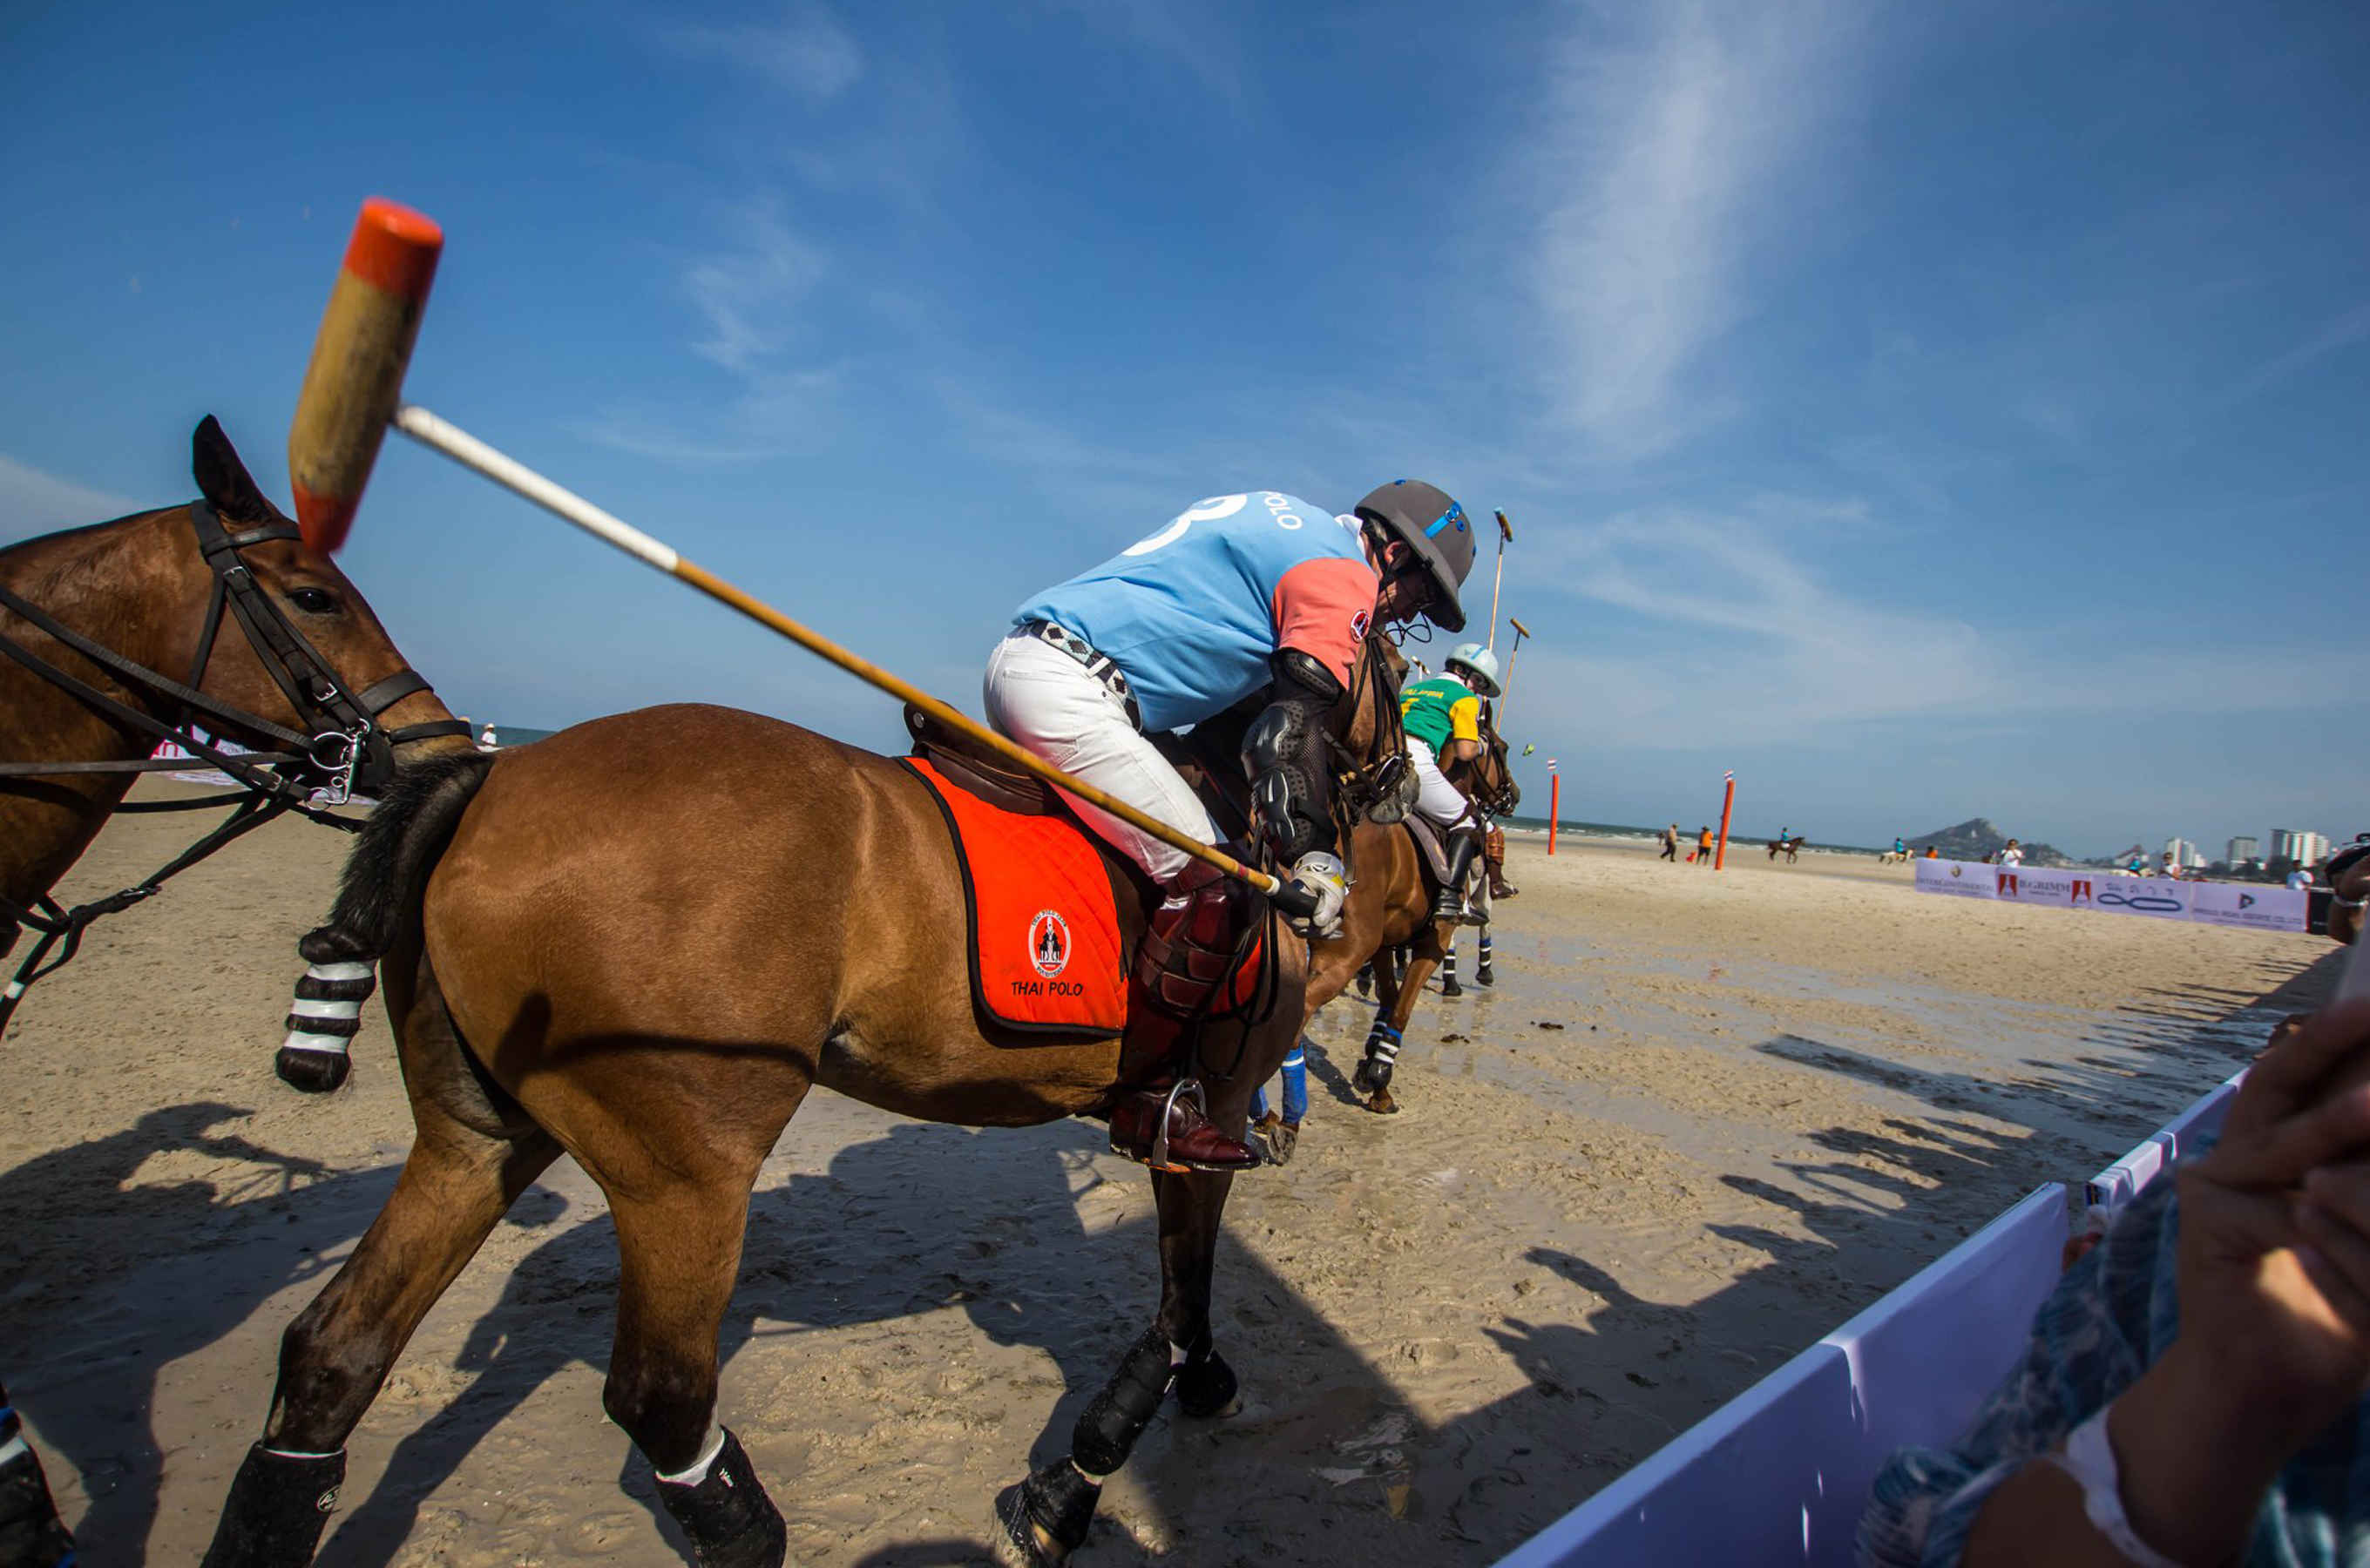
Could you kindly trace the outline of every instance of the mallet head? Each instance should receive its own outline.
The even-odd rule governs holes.
[[[443,241],[440,226],[424,215],[379,197],[364,201],[328,304],[297,401],[289,446],[290,475],[298,521],[307,545],[324,553],[334,552],[346,537],[396,406]]]

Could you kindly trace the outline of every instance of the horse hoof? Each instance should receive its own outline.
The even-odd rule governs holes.
[[[1294,1151],[1298,1128],[1296,1125],[1271,1118],[1251,1126],[1251,1135],[1267,1162],[1278,1167],[1288,1164]]]
[[[1001,1494],[995,1503],[996,1528],[992,1533],[994,1556],[1007,1568],[1058,1568],[1087,1538],[1099,1497],[1099,1491],[1066,1456]]]
[[[1440,994],[1445,998],[1455,998],[1462,995],[1464,989],[1453,977],[1444,979]]]
[[[1386,1089],[1375,1091],[1364,1108],[1375,1115],[1397,1115],[1401,1108]]]
[[[1357,1093],[1367,1094],[1374,1093],[1375,1089],[1370,1071],[1370,1064],[1363,1060],[1352,1075],[1352,1087]]]
[[[721,1450],[710,1465],[708,1475],[698,1483],[656,1482],[662,1503],[692,1542],[699,1568],[784,1568],[787,1558],[787,1524],[763,1486],[737,1436],[727,1428]]]
[[[281,1080],[298,1091],[308,1093],[327,1093],[342,1087],[351,1072],[351,1059],[346,1054],[294,1049],[282,1046],[275,1055],[275,1072]]]
[[[1485,967],[1478,971],[1476,977],[1476,984],[1484,987],[1490,987],[1494,985],[1494,975],[1491,969]]]
[[[1224,1359],[1214,1351],[1199,1361],[1188,1361],[1178,1372],[1175,1387],[1180,1408],[1187,1415],[1199,1419],[1218,1419],[1237,1414],[1241,1407],[1237,1377]]]

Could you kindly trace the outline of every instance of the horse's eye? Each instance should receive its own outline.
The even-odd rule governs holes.
[[[309,614],[328,615],[335,612],[340,608],[335,595],[325,589],[314,587],[294,589],[288,595],[290,602],[297,609]]]

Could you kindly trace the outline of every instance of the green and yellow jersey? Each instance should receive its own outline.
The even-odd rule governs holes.
[[[1423,740],[1435,755],[1444,751],[1452,741],[1462,739],[1478,740],[1479,700],[1464,683],[1451,676],[1444,675],[1416,682],[1402,689],[1400,708],[1404,728],[1410,737]]]

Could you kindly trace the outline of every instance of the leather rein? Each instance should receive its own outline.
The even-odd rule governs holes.
[[[387,707],[431,686],[408,666],[356,694],[257,583],[239,552],[256,544],[301,537],[294,523],[282,520],[232,534],[205,500],[187,509],[213,585],[187,681],[145,667],[71,629],[3,585],[0,606],[129,687],[158,697],[170,720],[161,719],[63,669],[9,636],[0,635],[0,652],[120,728],[177,746],[236,780],[236,790],[187,800],[117,804],[115,811],[138,812],[236,807],[229,818],[171,862],[131,887],[70,910],[40,893],[26,906],[0,895],[0,953],[12,945],[19,925],[37,931],[40,938],[0,994],[0,1032],[28,987],[74,958],[88,923],[155,895],[166,880],[287,810],[351,832],[360,826],[322,808],[350,801],[356,788],[380,788],[393,776],[395,746],[467,732],[466,722],[450,718],[385,730],[374,722]],[[309,734],[218,701],[199,691],[227,610],[264,667]],[[174,770],[188,764],[152,757],[138,760],[0,762],[0,790],[14,779]],[[278,750],[232,754],[194,733],[197,717],[273,742]]]
[[[1405,802],[1411,768],[1406,752],[1405,735],[1395,682],[1389,680],[1380,633],[1370,632],[1341,707],[1353,719],[1362,704],[1371,710],[1374,725],[1368,760],[1361,761],[1329,727],[1324,739],[1334,771],[1333,816],[1345,845],[1360,818],[1393,823],[1403,818],[1406,806],[1400,803],[1395,814],[1373,815],[1376,807]]]

